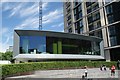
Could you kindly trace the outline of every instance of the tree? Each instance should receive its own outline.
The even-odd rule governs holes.
[[[12,61],[12,58],[13,52],[4,52],[6,53],[2,53],[2,60],[7,60]]]
[[[2,60],[2,54],[4,53],[0,52],[0,60]]]

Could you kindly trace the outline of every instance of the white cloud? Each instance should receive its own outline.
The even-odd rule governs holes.
[[[20,24],[16,26],[15,25],[15,29],[31,29],[29,28],[33,29],[37,29],[39,26],[39,18],[37,17],[32,16],[30,17],[25,20]],[[61,8],[60,10],[55,9],[57,10],[53,11],[52,11],[47,14],[43,16],[43,22],[41,23],[46,24],[51,23],[56,21],[60,19],[58,18],[61,18],[63,16]],[[58,26],[62,26],[64,24],[62,23],[60,24],[56,25]]]
[[[45,11],[48,5],[48,2],[44,2],[42,5],[42,7]]]
[[[7,50],[9,46],[8,44],[2,44],[0,41],[0,46],[1,44],[0,48],[0,52],[6,52],[6,48]]]
[[[11,35],[11,33],[8,33],[8,31],[9,29],[5,27],[3,27],[0,33],[0,36],[2,36],[5,38],[5,42],[2,38],[2,41],[0,41],[0,52],[5,52],[6,50],[9,46],[8,42],[9,42]],[[4,35],[5,36],[3,36],[3,35]]]
[[[40,3],[36,2],[30,7],[28,7],[20,10],[20,16],[23,17],[32,15],[33,16],[34,15],[38,15],[39,13],[39,4]],[[48,3],[43,3],[42,6],[42,10],[46,10],[46,6],[47,8]]]
[[[6,33],[8,30],[8,28],[4,28],[4,26],[0,32],[0,36],[2,36],[2,34]]]
[[[58,25],[59,27],[63,26],[64,23],[63,22]]]
[[[63,14],[62,9],[58,10],[57,8],[56,10],[52,11],[47,14],[43,16],[43,24],[45,24],[49,23],[54,22],[59,18],[63,16],[62,12]]]
[[[34,3],[31,7],[28,7],[20,10],[19,13],[20,11],[20,16],[23,17],[33,15],[39,14],[38,13],[39,10],[38,3]]]
[[[39,24],[38,26],[39,21],[37,20],[39,20],[38,17],[30,17],[25,20],[19,25],[15,26],[15,29],[27,29],[34,28],[38,28]]]
[[[56,24],[50,27],[54,27],[52,28],[56,27],[58,28],[59,27],[63,27],[63,24],[65,23],[62,22],[58,24]]]
[[[21,10],[26,4],[27,3],[21,3],[17,5],[12,8],[11,13],[9,16],[10,17],[15,16],[13,15],[19,14],[19,13]]]
[[[8,16],[11,17],[15,15],[20,15],[20,17],[32,16],[30,15],[34,16],[32,15],[38,15],[39,11],[39,3],[37,2],[31,2],[34,4],[32,6],[28,5],[30,2],[21,2],[11,3],[7,2],[7,4],[5,1],[3,5],[2,3],[3,11],[10,10],[11,10],[11,14]],[[48,3],[47,2],[43,2],[42,5],[42,10],[46,10],[47,8]]]

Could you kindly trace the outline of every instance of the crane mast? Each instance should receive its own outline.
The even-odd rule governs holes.
[[[40,0],[39,5],[39,30],[42,30],[42,0]]]

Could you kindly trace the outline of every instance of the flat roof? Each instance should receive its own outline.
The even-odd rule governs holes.
[[[87,36],[79,34],[68,33],[62,32],[56,32],[50,31],[36,30],[13,30],[20,36],[42,36],[55,37],[66,38],[75,39],[86,40],[91,41],[95,41],[99,42],[103,40],[102,39],[97,37],[89,36]]]

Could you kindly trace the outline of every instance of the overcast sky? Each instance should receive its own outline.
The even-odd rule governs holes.
[[[39,16],[38,12],[39,14],[38,2],[4,2],[0,3],[1,4],[2,4],[1,8],[0,8],[2,12],[1,11],[2,19],[2,26],[0,24],[0,27],[2,27],[2,29],[0,32],[0,36],[2,36],[2,42],[0,38],[0,45],[3,45],[1,46],[0,47],[0,52],[5,52],[6,50],[9,46],[13,46],[13,33],[15,29],[32,30],[38,30],[39,25],[38,22],[39,24],[38,14]],[[64,28],[63,13],[63,3],[61,2],[43,2],[42,8],[43,12],[43,30],[52,31],[56,31],[63,32]]]

